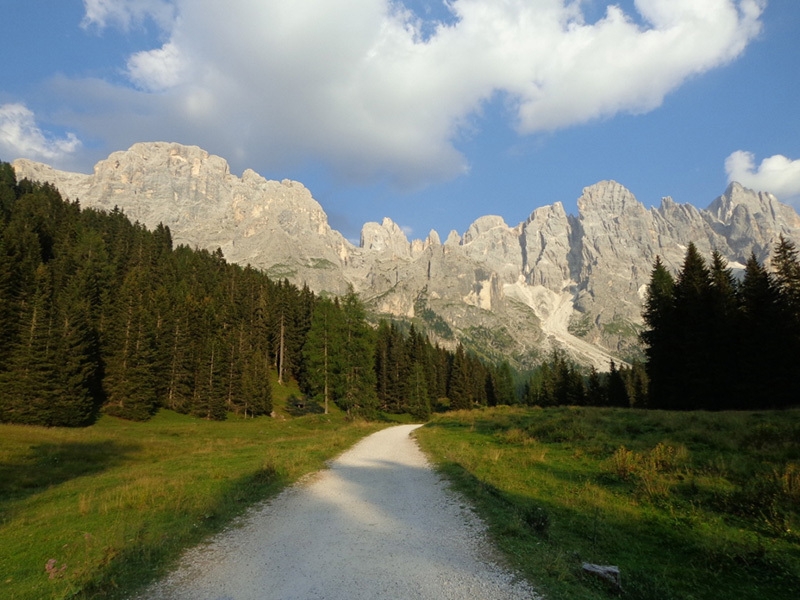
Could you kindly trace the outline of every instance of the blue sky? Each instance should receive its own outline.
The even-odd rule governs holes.
[[[417,239],[436,229],[444,239],[452,228],[462,234],[479,215],[499,214],[512,226],[526,219],[536,207],[561,201],[572,214],[581,189],[606,178],[621,182],[645,205],[657,205],[664,195],[705,208],[733,179],[800,207],[800,4],[795,0],[469,0],[291,0],[28,0],[4,2],[0,53],[0,159],[31,158],[65,169],[90,173],[94,162],[140,141],[172,141],[197,145],[228,160],[235,175],[249,167],[270,179],[294,179],[304,183],[328,213],[332,226],[356,241],[363,223],[389,217]]]

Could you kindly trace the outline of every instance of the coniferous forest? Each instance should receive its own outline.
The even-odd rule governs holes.
[[[285,281],[274,281],[252,268],[228,264],[221,253],[173,246],[169,229],[161,225],[151,232],[116,209],[107,214],[63,199],[53,186],[16,180],[10,164],[0,163],[0,422],[76,426],[91,424],[101,412],[133,420],[146,420],[161,407],[218,421],[230,412],[250,417],[272,413],[271,381],[281,385],[292,380],[326,411],[332,404],[354,416],[374,417],[377,413],[406,413],[424,421],[433,411],[509,404],[613,406],[691,410],[782,408],[796,404],[795,386],[800,368],[800,264],[796,247],[781,237],[768,270],[752,255],[739,279],[716,251],[707,264],[692,243],[676,278],[656,259],[643,311],[646,364],[611,365],[609,373],[584,372],[558,350],[526,380],[519,399],[509,363],[488,366],[459,346],[453,351],[442,349],[413,327],[384,321],[372,326],[359,299],[353,292],[342,298],[321,297]]]
[[[397,325],[383,322],[376,328],[368,323],[363,306],[353,292],[341,299],[320,297],[287,281],[273,281],[253,268],[227,264],[222,253],[173,246],[169,229],[161,226],[150,232],[117,209],[107,214],[63,199],[53,186],[16,180],[10,164],[0,162],[0,421],[51,426],[79,426],[92,423],[101,412],[133,420],[146,420],[161,407],[214,420],[224,419],[229,412],[252,417],[272,412],[271,378],[280,385],[292,379],[308,396],[327,408],[333,403],[350,415],[372,417],[379,411],[410,414],[425,420],[433,409],[468,408],[476,404],[505,404],[514,402],[512,374],[507,364],[497,367],[484,364],[459,347],[453,352],[440,348],[414,329],[402,333]]]
[[[784,408],[798,404],[797,384],[800,371],[800,266],[797,249],[782,236],[774,249],[769,271],[752,254],[747,262],[743,277],[737,278],[719,253],[714,251],[708,263],[693,244],[689,244],[681,270],[674,279],[658,258],[653,268],[643,313],[646,328],[642,334],[647,360],[647,374],[650,382],[647,407],[676,410],[704,409],[709,410]]]
[[[587,375],[561,351],[556,351],[526,380],[521,400],[525,404],[543,406],[576,405],[630,407],[675,410],[752,410],[785,408],[799,405],[797,385],[800,380],[800,265],[797,248],[782,236],[774,249],[769,270],[751,255],[742,274],[736,277],[720,253],[714,251],[708,263],[699,253],[695,245],[689,244],[682,267],[675,277],[669,272],[658,257],[655,261],[643,309],[644,329],[641,334],[646,361],[617,366],[612,360],[608,373],[599,373],[593,368]]]

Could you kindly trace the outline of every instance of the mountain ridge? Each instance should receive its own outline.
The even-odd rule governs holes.
[[[418,323],[445,346],[459,342],[492,360],[508,356],[518,367],[531,367],[552,347],[565,347],[577,361],[605,369],[612,357],[618,360],[636,353],[642,301],[656,254],[676,273],[691,240],[706,257],[716,248],[735,267],[742,265],[752,251],[764,263],[780,235],[800,242],[800,216],[769,193],[750,191],[734,182],[704,210],[665,197],[658,208],[646,209],[624,185],[608,180],[586,187],[577,202],[578,215],[568,215],[560,202],[534,209],[526,220],[512,227],[496,214],[477,218],[462,235],[452,230],[443,243],[435,229],[423,240],[410,240],[392,219],[363,224],[358,247],[330,227],[326,213],[302,182],[267,180],[248,168],[240,178],[231,173],[227,161],[198,147],[165,142],[140,143],[98,162],[90,175],[67,173],[23,158],[13,162],[17,177],[50,182],[65,196],[84,206],[110,210],[116,206],[151,229],[161,223],[171,228],[174,243],[215,250],[218,246],[229,261],[249,265],[321,293],[344,294],[351,285],[375,313]]]

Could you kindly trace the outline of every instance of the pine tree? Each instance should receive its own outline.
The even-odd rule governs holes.
[[[317,303],[311,318],[311,326],[303,350],[305,365],[307,389],[310,395],[322,401],[325,414],[328,414],[330,404],[335,398],[335,390],[340,387],[339,381],[342,370],[343,325],[341,312],[338,306],[328,299],[322,298]]]
[[[800,353],[800,263],[797,250],[793,244],[781,236],[774,250],[772,261],[778,304],[776,317],[781,321],[781,326],[772,341],[770,355],[774,358],[770,375],[774,406],[785,407],[797,404],[797,381],[800,374],[797,357]]]
[[[794,244],[781,235],[779,240],[774,249],[772,260],[772,264],[775,274],[775,281],[780,292],[784,299],[787,311],[787,317],[791,319],[791,327],[800,327],[800,260],[798,260],[798,252]]]
[[[53,424],[64,426],[78,426],[90,424],[96,416],[96,412],[103,400],[100,378],[100,356],[98,335],[92,326],[92,319],[90,307],[82,291],[81,282],[77,282],[73,289],[68,291],[57,314],[57,322],[58,338],[54,360],[58,371],[57,391],[49,409]]]
[[[512,405],[517,403],[516,395],[514,389],[514,378],[510,364],[505,360],[492,372],[491,377],[494,401],[496,405]]]
[[[710,273],[711,283],[708,296],[709,301],[707,331],[708,341],[705,356],[705,367],[708,383],[707,388],[706,407],[710,409],[723,410],[732,407],[735,402],[737,380],[739,372],[737,342],[740,329],[737,293],[737,285],[731,270],[720,253],[715,250],[712,254]]]
[[[0,234],[2,231],[3,227],[9,219],[15,203],[17,195],[17,189],[16,175],[12,166],[8,163],[0,161]]]
[[[603,384],[600,375],[594,366],[592,366],[590,372],[587,383],[587,404],[591,406],[604,406],[608,404],[608,401],[606,393],[606,388]]]
[[[694,244],[690,243],[674,288],[675,310],[672,328],[675,332],[677,345],[675,355],[676,367],[672,374],[678,388],[671,402],[670,408],[686,410],[708,408],[708,399],[714,392],[707,368],[708,355],[713,349],[710,342],[712,337],[710,326],[712,319],[710,312],[710,299],[711,277],[708,267]]]
[[[420,363],[415,363],[411,371],[408,388],[408,412],[416,419],[420,421],[426,421],[430,418],[431,412],[431,405],[427,387],[427,383],[423,367]]]
[[[40,265],[36,272],[34,292],[23,305],[20,317],[21,324],[20,332],[11,349],[8,369],[0,375],[0,420],[23,424],[58,425],[57,418],[50,412],[58,392],[58,366],[56,362],[56,337],[54,329],[51,274],[46,265]]]
[[[135,266],[128,272],[119,291],[112,323],[109,323],[106,346],[108,352],[106,386],[108,394],[108,401],[105,411],[116,416],[133,420],[145,420],[154,413],[157,403],[155,379],[152,372],[153,361],[154,325],[149,308],[149,274],[144,266]]]
[[[252,416],[268,415],[273,411],[271,387],[269,380],[269,360],[260,349],[254,349],[243,366],[241,390],[243,398],[241,402],[244,416],[247,417],[248,413]]]
[[[376,390],[381,409],[385,411],[389,410],[390,387],[389,374],[390,370],[389,355],[389,348],[392,341],[392,328],[387,321],[382,320],[379,325],[376,335],[375,356]]]
[[[612,359],[610,362],[610,368],[608,376],[608,405],[616,407],[624,407],[626,408],[630,406],[630,400],[626,386],[622,374]]]
[[[374,367],[374,342],[372,332],[366,322],[364,307],[352,289],[344,298],[342,304],[343,328],[343,350],[341,359],[343,387],[338,397],[339,406],[347,411],[348,415],[355,415],[369,418],[373,416],[378,407],[378,400],[375,390],[376,385]]]
[[[678,351],[678,342],[674,327],[675,315],[674,280],[661,261],[660,257],[656,257],[646,295],[643,312],[645,328],[641,335],[647,359],[647,371],[651,384],[649,391],[649,406],[656,408],[667,408],[673,406],[678,393],[675,380],[675,356]]]
[[[452,358],[452,364],[448,378],[447,395],[450,401],[451,408],[455,410],[471,409],[473,400],[471,396],[470,383],[466,354],[462,345],[458,344],[456,351]]]
[[[784,334],[783,313],[780,304],[780,292],[772,275],[759,262],[752,253],[746,264],[744,277],[739,288],[739,294],[741,327],[738,347],[740,354],[737,363],[741,367],[737,378],[739,390],[735,402],[734,408],[765,408],[773,405],[774,392],[773,385],[765,385],[765,381],[772,383],[776,363],[781,361],[780,354],[782,350],[776,342]]]

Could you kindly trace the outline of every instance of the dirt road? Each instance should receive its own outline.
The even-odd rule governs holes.
[[[537,597],[527,585],[496,564],[480,523],[433,471],[410,434],[418,425],[401,425],[384,430],[367,437],[332,463],[330,468],[293,487],[251,513],[241,527],[234,528],[184,555],[181,568],[138,598],[176,600],[297,600],[420,599],[520,599]]]

